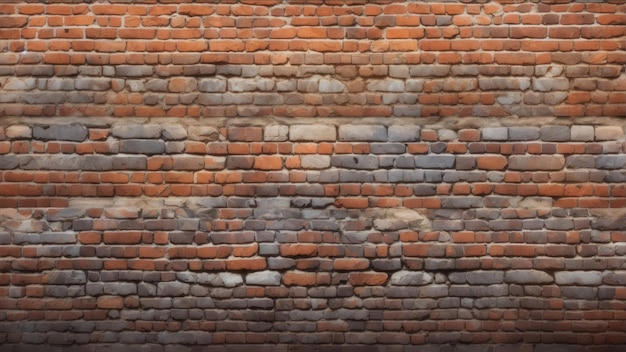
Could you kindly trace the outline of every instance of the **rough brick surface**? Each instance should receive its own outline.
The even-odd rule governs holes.
[[[107,336],[102,343],[143,344],[154,334],[157,348],[199,344],[236,345],[246,349],[249,338],[276,349],[297,344],[333,344],[321,336],[328,330],[341,337],[341,343],[359,349],[361,343],[392,346],[464,342],[467,350],[491,349],[504,342],[492,331],[511,337],[506,343],[524,341],[522,349],[564,348],[552,340],[553,328],[543,330],[557,318],[565,324],[559,333],[572,343],[566,348],[622,348],[626,342],[621,317],[610,308],[624,300],[623,243],[626,239],[624,169],[623,129],[591,128],[586,125],[553,125],[530,127],[487,127],[472,129],[428,128],[424,125],[353,123],[346,125],[267,122],[246,126],[244,121],[230,120],[231,126],[188,119],[171,120],[165,125],[103,119],[70,125],[72,134],[99,126],[80,141],[69,141],[66,132],[37,123],[32,130],[48,131],[44,139],[30,139],[29,119],[4,124],[6,150],[1,157],[0,250],[4,255],[0,286],[6,293],[4,313],[14,320],[4,326],[6,347],[80,345],[82,330]],[[512,332],[500,325],[505,314],[525,328]],[[162,322],[184,322],[178,330],[159,333]],[[421,337],[407,340],[392,327],[399,325]],[[35,299],[43,298],[54,313],[41,314]],[[454,334],[443,328],[421,326],[435,322],[455,327]],[[15,332],[15,325],[27,329],[35,323],[40,332]],[[35,154],[25,154],[25,143],[39,151]],[[537,345],[537,335],[546,336],[545,345]],[[182,148],[167,148],[168,143],[180,143]],[[582,302],[592,305],[581,311]]]
[[[481,352],[618,351],[626,350],[626,245],[626,193],[624,1],[390,1],[302,0],[156,1],[8,1],[0,7],[0,351],[403,351]]]

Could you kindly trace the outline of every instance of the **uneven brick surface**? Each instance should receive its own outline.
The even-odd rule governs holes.
[[[626,230],[623,129],[589,125],[545,125],[540,128],[490,127],[471,129],[430,128],[424,125],[403,126],[404,120],[360,121],[346,125],[270,122],[245,128],[236,118],[225,125],[207,123],[200,133],[194,119],[168,120],[168,125],[101,119],[63,129],[62,124],[29,124],[27,119],[2,127],[12,132],[1,142],[9,146],[0,156],[0,233],[2,309],[0,327],[3,352],[46,347],[94,351],[99,348],[167,350],[213,345],[280,350],[358,350],[376,347],[407,352],[419,347],[435,351],[521,350],[525,351],[620,350],[626,343],[624,326]],[[201,142],[185,136],[218,134]],[[181,148],[167,152],[166,143],[181,143]],[[512,140],[501,140],[501,136],[520,136]]]
[[[626,18],[624,1],[535,1],[239,0],[194,2],[189,0],[33,1],[8,0],[0,2],[0,351],[290,351],[400,351],[483,352],[626,351],[626,83],[624,43]]]
[[[624,1],[479,1],[474,3],[422,1],[272,0],[263,1],[241,0],[195,2],[184,0],[156,3],[152,0],[118,1],[78,4],[68,0],[54,0],[50,5],[8,0],[0,7],[0,116],[233,117],[275,116],[280,117],[473,117],[546,117],[622,117],[625,113]],[[74,138],[79,131],[35,131],[49,135],[61,133]],[[557,130],[547,132],[555,138],[561,138]],[[598,136],[613,136],[609,128]]]

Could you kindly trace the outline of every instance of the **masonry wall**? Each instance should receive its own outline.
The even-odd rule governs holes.
[[[476,2],[247,0],[195,3],[188,1],[119,1],[84,3],[57,0],[44,3],[2,1],[0,12],[0,351],[217,351],[232,350],[289,351],[620,351],[626,348],[626,55],[624,2]]]

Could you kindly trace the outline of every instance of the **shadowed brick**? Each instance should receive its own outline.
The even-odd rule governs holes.
[[[77,141],[79,142],[85,140],[88,134],[88,130],[85,126],[79,125],[53,125],[45,127],[35,126],[33,129],[32,134],[35,139],[48,140],[58,140]]]

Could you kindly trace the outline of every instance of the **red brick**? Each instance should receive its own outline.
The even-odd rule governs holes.
[[[97,307],[100,309],[119,309],[123,308],[124,304],[124,298],[119,296],[99,296],[97,299]]]
[[[349,274],[348,280],[351,285],[356,286],[379,286],[384,285],[387,280],[388,276],[386,273],[374,272],[362,272],[356,273],[354,272]]]

